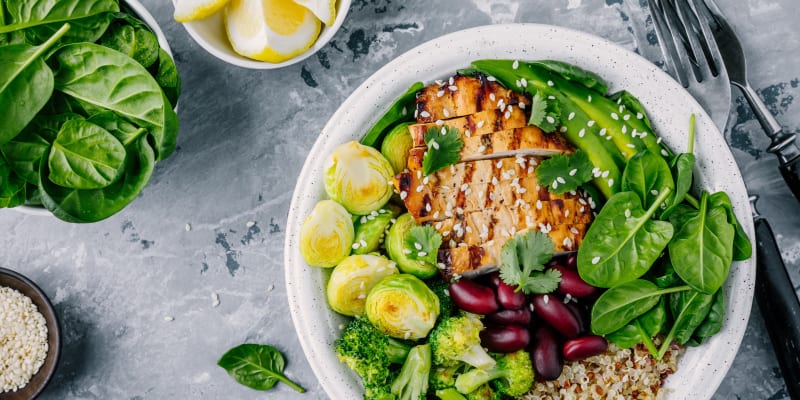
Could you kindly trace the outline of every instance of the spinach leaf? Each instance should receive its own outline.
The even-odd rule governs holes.
[[[675,177],[676,192],[672,200],[669,204],[666,210],[662,213],[660,218],[663,220],[667,219],[671,213],[677,206],[683,202],[691,187],[693,176],[693,171],[696,161],[693,151],[694,147],[695,129],[695,116],[693,113],[690,118],[689,139],[688,149],[686,153],[682,153],[673,159],[671,166]]]
[[[107,186],[119,178],[122,172],[126,155],[125,148],[114,136],[102,127],[82,119],[68,121],[64,123],[51,148],[48,159],[50,173],[49,177],[50,181],[65,188],[82,189],[99,189]]]
[[[138,127],[123,119],[114,113],[109,111],[106,111],[95,114],[88,118],[88,121],[103,128],[113,135],[123,146],[127,146],[138,138],[147,133],[146,129]]]
[[[74,28],[63,40],[68,41],[96,41],[104,32],[111,20],[112,12],[119,12],[119,5],[117,0],[6,0],[6,4],[9,16],[8,25],[0,26],[0,33],[26,29],[26,35],[33,40],[43,40],[51,35],[64,23],[69,22]]]
[[[156,35],[144,24],[126,14],[120,14],[119,17],[104,34],[100,39],[100,44],[123,53],[134,59],[147,69],[158,60],[159,54],[159,47]]]
[[[660,348],[658,355],[656,359],[660,360],[666,352],[674,339],[680,344],[686,344],[690,339],[693,333],[703,322],[711,309],[714,299],[713,295],[706,294],[693,290],[689,290],[679,293],[673,293],[670,297],[669,304],[673,320],[673,324]]]
[[[675,270],[684,282],[691,287],[707,294],[713,294],[718,290],[727,278],[732,260],[732,250],[734,234],[734,227],[728,223],[726,211],[723,207],[709,207],[708,195],[705,191],[701,198],[700,209],[677,217],[673,221],[674,225],[680,227],[668,247],[670,260],[680,260],[674,264]]]
[[[7,24],[6,18],[6,13],[4,4],[0,1],[0,26],[3,26]],[[10,44],[10,41],[7,33],[0,33],[0,46]]]
[[[539,66],[559,75],[563,78],[567,80],[573,81],[597,92],[602,95],[605,95],[608,89],[608,85],[603,78],[595,73],[565,62],[552,60],[536,61],[531,63]]]
[[[726,193],[721,191],[713,194],[709,197],[709,204],[713,207],[721,207],[725,209],[728,221],[734,228],[733,256],[733,260],[738,261],[749,259],[752,254],[752,245],[741,224],[734,213],[730,199]]]
[[[71,28],[61,39],[59,43],[94,42],[104,33],[111,23],[113,17],[113,13],[104,13],[69,21]],[[57,23],[41,25],[25,29],[26,30],[11,32],[14,34],[19,34],[24,38],[27,43],[36,44],[42,43],[58,29],[62,23]]]
[[[641,326],[647,334],[648,339],[656,335],[664,332],[667,319],[667,304],[665,299],[663,296],[657,305],[637,319]]]
[[[0,50],[0,110],[3,110],[3,118],[0,118],[0,144],[6,143],[20,133],[23,129],[45,105],[53,92],[54,82],[53,72],[46,64],[41,56],[63,36],[70,29],[69,25],[65,25],[45,43],[35,47],[24,44],[15,44],[3,46]]]
[[[17,176],[6,162],[3,156],[0,154],[0,208],[9,208],[24,204],[26,197],[26,185],[25,181]]]
[[[622,348],[630,348],[642,342],[656,356],[657,350],[652,342],[652,337],[662,332],[666,323],[667,316],[666,303],[663,296],[656,305],[645,313],[620,329],[607,335],[606,338],[610,340]]]
[[[160,48],[159,47],[158,58],[158,68],[153,75],[156,81],[162,89],[173,108],[175,108],[177,105],[181,90],[181,80],[177,68],[173,59],[167,52]]]
[[[0,148],[8,163],[17,175],[33,185],[38,184],[38,172],[40,159],[49,151],[50,146],[55,139],[64,122],[74,119],[83,118],[78,114],[68,113],[51,116],[47,115],[37,115],[20,134],[7,143],[3,144]]]
[[[681,279],[678,274],[677,274],[671,261],[669,258],[666,258],[656,276],[651,280],[660,288],[665,288],[674,286],[682,283]]]
[[[597,287],[613,287],[625,282],[631,281],[645,274],[660,255],[673,235],[673,228],[670,223],[650,219],[658,208],[672,191],[668,188],[661,191],[653,204],[646,210],[642,210],[640,198],[634,192],[623,192],[613,195],[602,209],[589,229],[578,252],[578,268],[580,276],[588,283]]]
[[[125,170],[121,178],[105,188],[88,190],[64,188],[55,184],[48,179],[50,172],[48,166],[47,159],[43,158],[40,165],[39,184],[43,205],[57,217],[68,222],[95,222],[109,217],[118,212],[133,200],[143,189],[151,177],[155,163],[154,152],[147,140],[147,136],[143,136],[126,147],[126,153]]]
[[[675,185],[669,167],[663,157],[653,154],[646,150],[633,156],[628,162],[623,172],[622,185],[622,191],[631,191],[637,194],[641,200],[644,208],[650,208],[658,197],[664,190],[668,189],[674,193]]]
[[[631,323],[624,326],[616,331],[605,335],[606,339],[612,342],[621,348],[632,348],[638,344],[643,342],[643,339],[637,326]]]
[[[302,394],[306,390],[288,379],[283,373],[285,362],[283,355],[276,349],[270,346],[253,344],[242,344],[227,351],[216,364],[227,371],[229,375],[239,383],[255,390],[267,390],[271,388],[279,381],[284,383]]]
[[[659,289],[651,282],[639,279],[616,286],[608,290],[599,297],[592,308],[591,315],[591,327],[594,334],[603,335],[611,333],[620,329],[655,306],[663,294],[685,291],[689,289],[685,286],[673,288]]]
[[[707,339],[716,334],[721,330],[724,319],[725,307],[724,288],[720,288],[720,290],[714,295],[714,299],[709,312],[707,316],[694,333],[688,343],[693,346],[697,346],[704,343]]]
[[[177,116],[155,80],[142,66],[123,54],[99,45],[87,43],[75,43],[62,46],[53,56],[59,65],[55,78],[56,89],[84,103],[100,109],[112,111],[133,123],[147,129],[154,141],[157,161],[170,155],[175,150],[178,125]]]

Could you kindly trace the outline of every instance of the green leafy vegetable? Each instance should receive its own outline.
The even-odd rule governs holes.
[[[530,63],[545,68],[559,75],[563,78],[567,80],[573,81],[597,92],[601,95],[605,95],[609,86],[602,77],[591,71],[583,69],[574,65],[565,62],[552,60],[541,60]],[[612,96],[613,101],[617,99]],[[619,92],[617,95],[621,95]]]
[[[17,175],[33,185],[38,184],[39,174],[39,164],[42,158],[49,150],[50,146],[55,139],[63,123],[72,119],[83,118],[79,115],[71,113],[65,113],[52,116],[38,114],[22,132],[0,148],[8,163]]]
[[[100,39],[100,44],[109,48],[122,52],[135,60],[146,68],[154,64],[159,59],[159,49],[157,37],[147,26],[134,18],[126,14],[120,14],[120,18],[116,19],[115,21]]]
[[[267,390],[273,387],[279,381],[284,383],[300,393],[306,392],[302,387],[288,379],[283,373],[285,362],[283,355],[276,349],[270,346],[253,344],[242,344],[227,351],[216,364],[227,371],[229,375],[239,383],[255,390]]]
[[[127,146],[148,132],[146,129],[138,127],[123,119],[113,112],[105,111],[93,115],[87,119],[88,121],[101,127],[108,131],[125,146]]]
[[[6,162],[3,156],[0,154],[0,208],[13,207],[23,204],[26,198],[26,186],[25,181],[17,176]]]
[[[724,288],[720,288],[714,296],[714,299],[709,312],[706,318],[698,327],[693,334],[691,339],[687,343],[694,346],[702,344],[721,330],[724,319],[725,307]]]
[[[531,113],[529,118],[528,125],[534,125],[546,132],[554,132],[561,122],[560,112],[560,108],[556,100],[547,100],[543,94],[537,91],[533,96],[531,106]]]
[[[154,76],[157,82],[162,89],[173,108],[177,106],[177,103],[180,96],[181,88],[181,80],[177,68],[173,59],[167,52],[160,48],[158,49],[158,68]]]
[[[652,342],[652,337],[662,332],[666,324],[667,320],[666,302],[663,296],[655,306],[645,313],[620,329],[607,335],[606,338],[610,340],[622,348],[630,348],[642,342],[654,356],[658,354],[658,350]]]
[[[679,154],[673,161],[672,168],[675,179],[675,184],[676,192],[666,210],[661,214],[660,219],[665,220],[671,214],[674,209],[684,201],[691,188],[693,177],[693,171],[696,161],[695,157],[693,153],[695,133],[695,116],[693,113],[690,118],[689,141],[688,152]]]
[[[99,189],[107,186],[116,180],[122,172],[126,155],[125,148],[111,133],[99,126],[82,119],[66,121],[62,127],[52,146],[48,159],[50,172],[49,177],[50,181],[66,188],[83,189]]]
[[[732,259],[734,232],[733,226],[728,223],[726,211],[723,207],[709,207],[708,194],[704,192],[702,196],[699,210],[673,218],[673,224],[679,227],[673,239],[668,246],[670,258],[674,263],[675,270],[686,284],[699,291],[709,294],[713,294],[722,286],[728,275]]]
[[[662,264],[659,274],[653,278],[653,282],[660,288],[665,288],[674,286],[683,282],[675,271],[671,261],[667,258]]]
[[[65,23],[69,23],[73,28],[63,39],[68,42],[85,41],[92,42],[98,39],[108,27],[114,12],[119,12],[119,6],[117,0],[6,0],[6,4],[9,16],[9,25],[0,26],[0,33],[22,30],[29,41],[36,43],[45,40],[49,37]]]
[[[517,287],[516,291],[521,291],[527,294],[534,294],[549,293],[556,289],[561,279],[560,271],[551,269],[545,271],[544,264],[553,258],[554,246],[551,238],[547,234],[537,231],[529,231],[523,234],[517,234],[503,246],[501,253],[500,277],[506,284]]]
[[[738,261],[749,259],[752,254],[752,245],[740,222],[738,220],[733,210],[730,199],[725,192],[718,192],[711,195],[708,200],[711,207],[721,207],[725,209],[727,216],[727,220],[734,228],[733,255],[733,260]]]
[[[598,215],[588,231],[578,252],[578,268],[580,276],[588,283],[597,287],[612,287],[636,279],[648,271],[667,245],[673,235],[673,228],[670,223],[651,219],[657,208],[671,194],[671,189],[664,189],[647,210],[642,210],[640,198],[634,192],[621,192],[611,197]]]
[[[415,82],[406,91],[403,95],[401,95],[377,121],[365,135],[361,142],[364,145],[379,148],[383,138],[390,128],[397,123],[412,119],[415,106],[416,94],[425,87],[422,82]]]
[[[622,191],[631,191],[637,194],[642,201],[642,205],[645,209],[651,207],[658,197],[660,193],[667,189],[674,192],[675,186],[671,172],[668,165],[662,156],[653,154],[646,150],[637,154],[629,160],[623,172],[622,185]]]
[[[425,262],[432,265],[437,265],[437,260],[438,250],[442,243],[442,235],[429,225],[422,226],[413,226],[405,233],[405,247],[404,251],[410,259]]]
[[[593,175],[592,171],[594,168],[586,153],[581,150],[577,150],[572,155],[566,155],[558,154],[542,161],[535,171],[540,182],[549,187],[551,192],[557,194],[561,194],[575,190],[580,186],[588,182],[592,179]]]
[[[710,311],[715,296],[706,294],[693,290],[689,290],[679,293],[674,293],[670,296],[669,303],[672,317],[674,322],[662,345],[656,358],[660,360],[666,352],[674,339],[680,344],[686,344],[690,339],[695,330],[703,323]]]
[[[595,334],[604,335],[617,331],[652,308],[658,303],[661,296],[665,294],[690,290],[687,286],[663,289],[657,288],[653,283],[640,279],[624,283],[608,290],[601,295],[592,307],[591,316],[591,329]]]
[[[439,127],[432,127],[427,130],[424,137],[427,149],[423,158],[423,171],[424,175],[428,175],[441,169],[457,163],[460,159],[460,152],[464,145],[463,141],[458,130],[448,126]]]

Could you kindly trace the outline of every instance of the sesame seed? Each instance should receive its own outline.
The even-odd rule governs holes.
[[[536,204],[536,208],[539,210],[543,209],[542,208],[542,202],[541,200],[537,200]]]
[[[654,196],[658,196],[659,192],[658,190],[654,189],[653,189],[649,192]]]
[[[454,77],[451,76],[448,81],[449,85],[453,85],[454,83]]]
[[[471,137],[471,131],[469,129],[465,129],[464,133],[467,138]]]
[[[580,138],[581,136],[581,138],[585,136],[585,129],[583,128],[579,131],[578,135]]]
[[[366,241],[362,239],[358,242],[361,244],[361,247],[367,247],[368,245]]]
[[[417,185],[416,192],[418,192],[418,193],[423,191],[424,187],[423,185],[419,185],[418,187]]]
[[[445,117],[449,117],[450,115],[450,113],[448,109],[447,108],[443,108],[443,113]]]
[[[559,183],[564,184],[566,183],[566,180],[562,177],[558,176],[560,177],[557,177],[556,179]]]
[[[432,209],[431,204],[429,203],[425,205],[425,208],[427,212],[430,212]]]
[[[570,211],[569,209],[565,209],[564,213],[564,217],[569,217]]]
[[[493,176],[491,181],[493,185],[497,186],[499,182],[497,178],[497,177]]]
[[[642,113],[640,113],[640,112],[636,114],[636,118],[640,120],[644,118],[642,117],[644,117]]]
[[[492,76],[488,76],[487,78],[486,76],[487,81],[493,82],[496,81],[496,78]]]
[[[486,146],[482,145],[481,144],[478,148],[478,152],[480,153],[484,153],[486,150]]]
[[[614,179],[612,178],[610,179],[608,179],[608,185],[609,187],[613,187],[614,183]]]
[[[568,120],[572,120],[575,116],[575,113],[574,112],[570,112],[570,114],[568,116]]]
[[[630,118],[631,117],[630,114],[626,114],[623,117],[623,119],[624,121],[628,121]]]
[[[621,131],[623,134],[627,133],[627,125],[623,125],[621,129]]]
[[[549,304],[549,296],[545,294],[543,297],[543,300],[544,304]]]
[[[578,229],[574,227],[571,227],[570,230],[572,233],[576,235],[580,233]]]
[[[661,152],[662,156],[667,157],[669,156],[669,154],[665,149],[661,149]]]
[[[657,144],[662,144],[660,143],[664,140],[663,139],[662,137],[658,137],[656,141]]]
[[[579,213],[581,213],[581,214],[585,212],[585,207],[583,206],[582,205],[579,209]]]
[[[554,100],[556,99],[555,96],[551,95],[550,95],[546,98],[549,100]]]
[[[587,126],[590,127],[592,127],[595,123],[595,121],[594,120],[590,120],[587,122]]]
[[[587,101],[590,102],[592,102],[592,96],[590,95],[587,96]]]
[[[477,128],[482,128],[484,125],[485,121],[479,121],[476,125]]]
[[[423,257],[427,256],[427,252],[421,251],[417,253],[418,257]]]
[[[600,258],[601,257],[597,256],[593,258],[592,259],[591,261],[593,265],[595,265],[599,263],[600,259]]]
[[[612,138],[612,136],[611,135],[607,135],[605,138],[607,139],[605,140],[611,140]]]
[[[465,183],[461,185],[460,190],[460,191],[464,192],[468,188],[468,184],[466,183]]]
[[[623,105],[620,105],[618,109],[621,114],[625,108]],[[621,99],[622,98],[618,99],[618,103],[619,105],[621,103]]]
[[[607,178],[609,176],[610,172],[611,171],[605,170],[607,171],[603,171],[601,175],[603,178]]]
[[[422,182],[424,183],[422,184],[428,184],[429,182],[429,177],[427,176],[425,176]]]
[[[634,144],[630,143],[629,143],[625,145],[629,148],[635,149],[637,147]]]
[[[519,65],[519,61],[515,60],[512,64],[512,69],[516,70],[517,68],[518,70]]]
[[[518,106],[521,110],[525,110],[526,106],[526,104],[524,103],[519,103]]]
[[[416,119],[418,118],[419,110],[415,110],[414,114],[414,118]]]
[[[441,229],[443,223],[442,222],[438,222],[435,224],[435,228],[437,231]]]
[[[521,78],[521,82],[523,87],[527,87],[527,82],[526,78]]]
[[[496,97],[494,93],[490,93],[489,97],[491,101],[495,101],[496,99]]]
[[[515,81],[515,86],[518,87],[522,87],[522,85],[519,79],[518,79],[516,80]]]
[[[601,136],[605,136],[607,132],[607,129],[606,128],[602,128],[601,130],[600,128],[599,135]]]
[[[505,120],[506,119],[509,119],[511,115],[511,110],[510,112],[511,106],[508,106],[509,110],[506,111],[504,115]]]
[[[547,85],[551,87],[555,85],[554,84],[551,80],[548,80],[547,83]]]
[[[626,209],[624,213],[624,214],[626,218],[630,218],[631,217],[631,213],[630,209]]]
[[[559,128],[559,132],[564,133],[568,132],[567,131],[567,127],[566,126],[562,126]]]
[[[438,150],[440,149],[440,145],[434,140],[431,140],[429,143],[432,148],[436,150]]]
[[[619,117],[617,113],[612,112],[611,115],[610,113],[612,119],[617,120],[619,119]]]
[[[547,122],[552,124],[553,122],[554,124],[555,120],[552,116],[547,116],[546,119]]]
[[[400,196],[401,200],[405,200],[407,198],[408,194],[406,191],[401,191]]]
[[[442,126],[444,125],[444,121],[442,120],[436,120],[435,122],[437,126]]]
[[[444,94],[445,93],[444,90],[439,90],[437,93],[437,97],[442,97]]]
[[[502,164],[502,160],[498,160],[495,164],[495,167],[499,169],[500,168],[502,168],[503,162]]]
[[[419,116],[423,118],[427,118],[430,117],[430,113],[427,111],[421,111],[423,112],[419,113]]]
[[[458,86],[455,85],[451,85],[447,88],[451,91],[454,92],[458,90]]]
[[[558,185],[558,181],[556,180],[557,181],[553,181],[552,185],[551,185],[554,190],[557,189]]]
[[[577,169],[573,169],[569,171],[569,176],[575,176],[578,170]]]

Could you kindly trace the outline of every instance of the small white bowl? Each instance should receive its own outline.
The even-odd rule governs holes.
[[[338,0],[336,8],[336,17],[332,26],[323,26],[319,36],[312,46],[304,52],[286,61],[278,63],[273,63],[255,60],[243,56],[235,52],[229,41],[224,25],[221,11],[207,19],[183,23],[186,30],[195,41],[209,53],[221,60],[240,67],[252,69],[276,69],[294,64],[307,58],[315,53],[327,44],[340,28],[349,10],[351,0]]]

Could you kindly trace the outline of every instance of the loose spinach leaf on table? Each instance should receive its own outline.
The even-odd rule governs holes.
[[[653,154],[647,150],[633,156],[628,162],[623,172],[622,187],[622,191],[631,191],[637,194],[641,200],[644,208],[650,208],[663,191],[668,189],[674,193],[675,185],[673,178],[668,165],[662,156]],[[664,200],[669,203],[671,196]]]
[[[670,188],[661,191],[655,202],[646,210],[642,210],[640,198],[634,192],[621,192],[611,197],[597,216],[587,233],[578,252],[578,269],[581,277],[592,286],[608,288],[636,279],[646,273],[661,254],[673,235],[673,227],[670,223],[651,219],[658,207],[671,193]]]
[[[0,27],[0,33],[24,30],[25,37],[32,43],[39,43],[49,37],[65,23],[69,22],[74,28],[62,38],[63,42],[96,41],[104,32],[110,23],[114,12],[119,12],[119,5],[117,0],[6,0],[8,15],[7,25]]]
[[[170,155],[175,149],[178,124],[177,116],[155,80],[144,67],[125,55],[99,45],[87,43],[73,43],[62,47],[51,57],[60,65],[55,77],[56,89],[82,103],[99,109],[112,111],[133,123],[148,129],[148,133],[154,138],[157,161]]]
[[[52,71],[43,60],[42,55],[50,48],[70,29],[69,25],[65,25],[46,42],[39,46],[32,46],[25,44],[14,44],[3,46],[0,50],[0,108],[4,116],[0,119],[0,145],[7,143],[22,131],[25,127],[45,105],[53,92],[54,84],[54,77]]]
[[[690,289],[685,286],[664,289],[660,289],[651,282],[639,279],[613,287],[601,295],[592,307],[591,316],[591,329],[595,334],[604,335],[617,331],[658,304],[660,297],[665,294],[684,291]]]
[[[673,339],[682,345],[688,342],[697,328],[703,323],[710,311],[714,300],[714,295],[705,294],[695,290],[690,290],[682,292],[670,294],[669,305],[672,317],[673,323],[662,345],[656,358],[660,360],[669,348]]]
[[[691,338],[687,343],[692,346],[698,346],[702,344],[711,337],[717,334],[721,330],[724,319],[725,307],[724,288],[720,288],[720,290],[714,295],[714,299],[709,312],[706,318],[698,327],[693,334]]]
[[[126,154],[125,148],[113,135],[103,128],[83,119],[77,119],[65,122],[52,145],[48,159],[50,173],[49,177],[50,181],[65,188],[80,189],[99,189],[107,186],[118,179],[123,170]]]
[[[726,192],[716,192],[709,197],[709,204],[713,207],[721,207],[725,209],[728,221],[734,228],[733,256],[733,260],[740,261],[748,259],[752,254],[752,244],[733,211],[732,204]]]
[[[279,381],[284,383],[302,394],[306,390],[288,379],[283,373],[285,362],[283,355],[276,349],[270,346],[253,344],[242,344],[227,351],[216,364],[227,371],[229,375],[239,383],[255,390],[267,390],[273,387]]]
[[[699,210],[672,216],[672,221],[675,226],[679,227],[668,247],[669,255],[675,270],[684,282],[691,287],[707,294],[713,294],[721,287],[728,275],[732,259],[734,232],[733,226],[728,223],[726,211],[723,207],[714,207],[709,204],[708,194],[704,192],[702,196]]]

